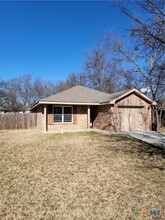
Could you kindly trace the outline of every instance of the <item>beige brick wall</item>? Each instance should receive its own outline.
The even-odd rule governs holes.
[[[96,128],[103,130],[105,130],[109,131],[113,130],[112,119],[111,121],[112,115],[112,107],[109,105],[101,105],[103,106],[98,106],[96,112],[97,110],[97,115],[93,123],[93,127]]]
[[[93,127],[98,129],[112,131],[116,130],[116,127],[115,120],[114,120],[116,116],[116,112],[114,112],[114,107],[111,105],[102,105],[97,107],[97,111],[96,115],[97,115],[93,123]]]
[[[48,131],[60,131],[75,130],[79,130],[83,129],[81,130],[87,129],[87,106],[77,106],[77,116],[76,123],[57,123],[49,124],[48,127]]]

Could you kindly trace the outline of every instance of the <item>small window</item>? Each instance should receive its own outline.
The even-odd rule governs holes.
[[[64,114],[72,114],[72,107],[64,107]]]
[[[62,107],[54,107],[54,122],[62,122]]]
[[[72,107],[67,107],[69,106],[65,107],[66,106],[59,107],[55,106],[53,111],[54,113],[54,122],[57,123],[63,123],[67,122],[71,123],[72,121]]]
[[[64,107],[64,122],[72,122],[72,107]]]
[[[57,114],[62,114],[62,107],[54,107],[54,113]]]

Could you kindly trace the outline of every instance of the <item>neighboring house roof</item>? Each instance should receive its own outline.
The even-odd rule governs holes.
[[[124,97],[124,96],[128,95],[133,92],[135,92],[145,99],[147,101],[151,103],[153,103],[154,102],[141,92],[135,89],[130,89],[124,90],[114,93],[110,94],[102,92],[92,89],[82,86],[78,85],[63,91],[56,94],[40,100],[39,102],[34,105],[31,109],[35,108],[37,105],[42,104],[69,104],[94,105],[113,104],[119,99]]]

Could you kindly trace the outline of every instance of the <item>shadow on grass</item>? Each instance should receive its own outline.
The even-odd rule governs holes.
[[[145,165],[145,168],[152,169],[156,168],[160,170],[164,170],[165,166],[165,164],[163,163],[165,156],[165,151],[163,147],[150,144],[144,142],[140,140],[138,140],[134,138],[121,135],[110,135],[112,136],[107,136],[107,139],[104,141],[109,143],[109,145],[104,147],[112,151],[112,153],[123,153],[127,155],[131,155],[130,154],[143,160],[147,160],[148,158],[151,162],[154,158],[158,162],[160,162],[161,159],[161,166],[160,163],[153,163],[151,166],[151,163]],[[114,142],[114,146],[113,144]]]
[[[121,135],[111,135],[110,137],[109,135],[109,140],[105,140],[108,142],[123,142],[123,147],[120,147],[120,151],[121,150],[128,153],[136,153],[140,155],[141,154],[147,154],[148,156],[152,156],[157,155],[162,157],[165,158],[165,149],[162,147],[155,144],[149,144],[141,140],[137,140],[136,138],[129,137]]]

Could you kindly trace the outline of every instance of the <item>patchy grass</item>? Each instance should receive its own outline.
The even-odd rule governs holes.
[[[42,134],[35,131],[27,130],[21,131],[0,131],[0,219],[5,220],[13,219],[26,220],[36,220],[40,219],[47,220],[114,220],[153,219],[153,216],[143,215],[135,215],[135,210],[160,210],[161,214],[156,219],[165,219],[163,211],[165,194],[164,191],[164,167],[163,150],[141,142],[132,138],[116,135],[102,135],[92,132],[56,134]]]

